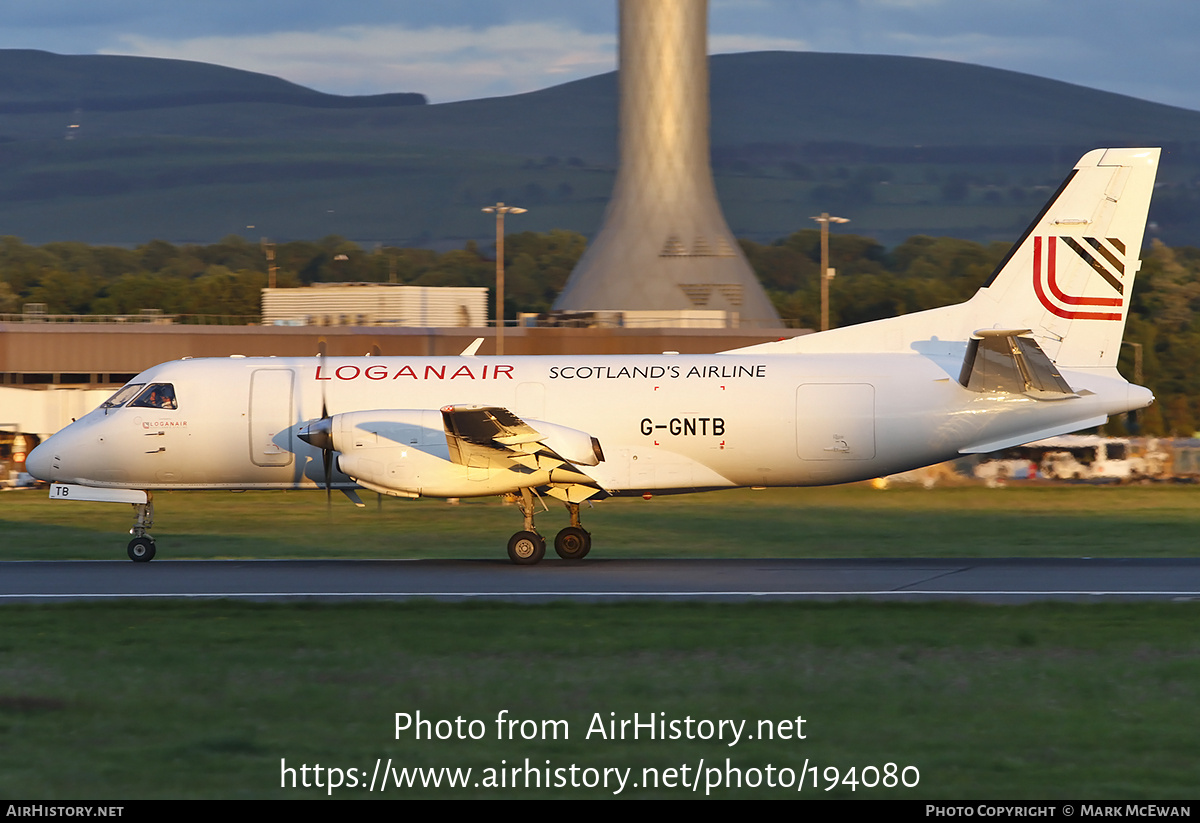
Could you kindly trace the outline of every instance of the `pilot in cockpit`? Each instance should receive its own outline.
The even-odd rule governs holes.
[[[136,407],[143,407],[173,410],[177,408],[177,404],[173,386],[169,384],[153,384],[145,390],[130,405]]]

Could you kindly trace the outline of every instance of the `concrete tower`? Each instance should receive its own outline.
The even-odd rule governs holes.
[[[719,309],[737,313],[742,326],[778,326],[779,318],[730,231],[718,203],[710,165],[707,42],[707,0],[619,0],[619,170],[603,225],[572,273],[554,308],[574,311]]]

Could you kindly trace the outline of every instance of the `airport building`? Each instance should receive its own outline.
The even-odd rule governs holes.
[[[363,326],[451,327],[481,327],[487,324],[487,289],[478,287],[448,287],[400,285],[381,283],[318,283],[306,288],[268,288],[262,290],[262,323],[266,325],[307,326],[311,325],[326,326],[346,325]]]

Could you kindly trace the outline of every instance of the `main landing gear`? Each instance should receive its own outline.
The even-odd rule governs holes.
[[[507,548],[509,559],[517,565],[532,565],[541,561],[545,555],[546,541],[536,530],[534,522],[534,497],[531,489],[523,488],[515,501],[524,518],[524,529],[514,534],[509,540]],[[589,553],[591,546],[591,534],[582,528],[579,512],[579,503],[566,503],[572,523],[556,535],[554,542],[555,552],[564,560],[581,560]]]
[[[132,504],[137,514],[137,519],[130,533],[134,536],[127,546],[127,552],[130,559],[136,562],[148,562],[153,559],[156,553],[155,540],[147,533],[153,524],[153,503],[151,497],[147,493],[147,502]]]
[[[554,544],[556,553],[564,560],[581,560],[589,553],[591,546],[591,534],[583,529],[580,520],[578,503],[566,503],[570,515],[571,525],[563,529],[557,534]]]

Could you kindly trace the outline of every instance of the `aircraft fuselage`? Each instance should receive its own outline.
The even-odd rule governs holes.
[[[1079,371],[1063,374],[1080,395],[1051,403],[1019,394],[969,391],[956,380],[963,355],[948,350],[944,357],[921,354],[686,355],[393,358],[232,358],[174,361],[147,370],[131,382],[173,386],[175,408],[123,406],[97,409],[48,440],[38,451],[35,472],[44,479],[104,488],[169,489],[281,489],[320,486],[324,481],[320,449],[301,440],[300,431],[327,413],[408,411],[402,433],[359,444],[361,455],[425,461],[424,480],[398,481],[398,487],[414,494],[461,497],[500,493],[492,472],[455,465],[450,458],[440,408],[452,405],[500,406],[529,421],[548,421],[595,437],[605,459],[582,470],[608,494],[661,493],[745,486],[823,485],[872,478],[951,459],[977,446],[1093,424],[1095,419],[1148,405],[1150,392],[1102,372]],[[332,476],[335,487],[355,485],[340,471]],[[348,442],[337,448],[345,460],[354,449]]]

